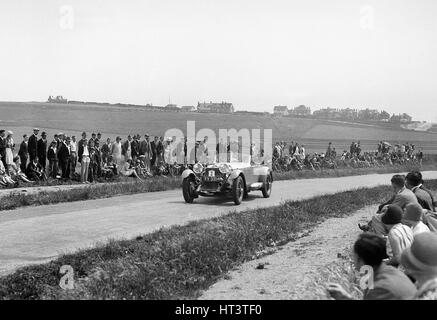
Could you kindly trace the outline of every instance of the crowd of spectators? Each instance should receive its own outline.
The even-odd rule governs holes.
[[[142,137],[138,134],[129,136],[123,141],[121,137],[116,137],[115,142],[108,138],[104,139],[101,133],[92,133],[90,137],[84,131],[79,140],[73,135],[69,136],[61,132],[55,135],[49,143],[46,132],[42,132],[39,137],[39,128],[34,128],[31,136],[24,134],[22,141],[17,148],[11,131],[0,130],[0,156],[1,160],[0,175],[0,185],[8,187],[17,185],[20,181],[28,183],[33,181],[56,180],[75,180],[84,183],[92,183],[102,179],[107,180],[119,176],[134,177],[140,180],[153,176],[179,175],[186,168],[190,166],[187,162],[187,141],[185,137],[176,142],[176,137],[153,136],[153,140],[147,133]],[[241,146],[237,141],[231,141],[227,143],[220,141],[216,146],[217,160],[219,154],[225,154],[225,161],[238,161],[242,157]],[[195,147],[188,156],[196,161],[205,162],[210,153],[207,146],[207,136],[205,138],[195,143]],[[253,143],[250,152],[263,153],[255,150]]]
[[[386,142],[381,141],[378,145],[376,150],[372,152],[362,150],[360,141],[352,142],[349,149],[339,153],[330,141],[325,153],[306,153],[305,145],[292,141],[289,143],[282,141],[274,143],[272,164],[274,171],[309,170],[314,170],[344,168],[380,167],[389,165],[391,166],[399,164],[414,163],[422,166],[423,154],[422,149],[416,150],[414,145],[409,143],[392,145]]]
[[[157,136],[150,137],[147,133],[142,137],[138,134],[129,136],[123,141],[121,137],[116,137],[115,141],[102,137],[101,133],[92,133],[90,137],[84,131],[78,140],[75,135],[68,136],[61,132],[54,135],[50,143],[45,131],[39,134],[39,129],[35,127],[31,135],[24,134],[21,143],[16,147],[12,131],[0,130],[0,186],[13,186],[21,182],[43,181],[49,179],[75,180],[84,183],[90,183],[102,179],[110,179],[116,176],[130,176],[140,179],[155,176],[179,175],[187,166],[187,150],[186,137],[176,142],[176,138]],[[350,149],[339,153],[330,141],[325,153],[306,153],[305,145],[293,141],[289,143],[282,141],[273,145],[272,170],[278,171],[333,169],[341,167],[350,167],[354,168],[391,165],[411,162],[422,163],[423,153],[410,144],[392,146],[386,142],[379,142],[376,152],[363,152],[360,142],[352,142]],[[241,145],[236,141],[225,142],[221,141],[216,146],[217,162],[219,154],[226,154],[224,161],[239,161],[242,151]],[[202,140],[197,142],[190,158],[200,162],[205,161],[209,153],[207,145],[207,136]],[[264,155],[262,150],[257,150],[253,143],[250,150],[250,156],[257,155],[261,160]]]
[[[378,300],[393,299],[425,299],[437,300],[437,223],[436,202],[433,193],[424,186],[421,173],[416,170],[405,175],[394,175],[391,180],[394,194],[388,201],[380,205],[376,214],[367,225],[358,225],[363,232],[353,246],[354,265],[358,271],[364,266],[371,267],[371,278],[364,292],[364,299],[374,299]],[[330,283],[327,288],[330,295],[335,299],[352,299],[351,295],[338,284]]]

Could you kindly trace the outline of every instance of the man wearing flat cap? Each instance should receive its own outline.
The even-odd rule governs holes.
[[[28,150],[29,158],[30,162],[33,162],[33,158],[34,160],[37,156],[37,146],[38,138],[37,136],[39,132],[39,130],[38,128],[34,128],[33,130],[33,134],[29,137],[28,142]]]

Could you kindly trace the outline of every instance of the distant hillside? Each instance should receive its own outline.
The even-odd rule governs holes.
[[[92,132],[99,131],[106,135],[113,137],[119,135],[124,138],[129,134],[137,134],[164,135],[166,130],[172,128],[178,128],[185,132],[187,119],[196,121],[196,130],[203,128],[210,128],[216,130],[220,128],[227,129],[232,128],[239,129],[243,128],[254,129],[272,129],[274,140],[301,141],[306,143],[314,149],[323,149],[329,140],[336,141],[339,148],[345,148],[353,140],[360,140],[369,148],[373,148],[380,139],[395,142],[414,142],[427,148],[433,149],[437,139],[436,133],[421,132],[398,128],[382,123],[357,123],[325,120],[283,117],[275,117],[271,115],[231,114],[204,114],[193,112],[168,112],[144,110],[138,107],[123,107],[95,105],[40,103],[22,103],[0,102],[0,128],[15,128],[17,141],[23,132],[29,133],[30,128],[37,126],[51,133],[61,131],[74,133],[78,136],[81,131]]]

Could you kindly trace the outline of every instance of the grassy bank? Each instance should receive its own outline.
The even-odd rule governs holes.
[[[107,183],[88,185],[82,185],[69,189],[50,191],[41,191],[37,193],[23,194],[12,193],[1,197],[0,206],[0,210],[9,210],[24,206],[53,204],[65,202],[79,201],[104,198],[120,195],[169,190],[179,188],[181,184],[180,178],[153,177],[142,182],[135,180],[129,182]]]
[[[106,198],[115,196],[139,193],[170,190],[180,188],[181,184],[181,177],[153,177],[141,182],[131,179],[105,183],[99,183],[91,185],[74,185],[74,188],[61,190],[42,191],[38,193],[31,193],[27,194],[21,193],[13,193],[1,196],[0,207],[0,211],[15,209],[19,207],[35,205],[43,205],[86,200]],[[321,178],[338,177],[369,174],[376,173],[391,173],[406,172],[414,170],[436,170],[435,164],[425,164],[421,167],[408,165],[400,166],[373,168],[358,168],[330,169],[319,171],[293,171],[280,173],[274,171],[274,180],[288,180],[314,178]],[[60,183],[61,187],[66,184]]]
[[[130,240],[113,241],[101,246],[62,256],[49,263],[21,268],[14,273],[0,279],[0,298],[5,299],[175,299],[196,298],[200,291],[209,287],[228,271],[246,261],[252,259],[261,251],[273,246],[289,242],[296,238],[298,232],[313,226],[324,219],[348,215],[361,208],[387,199],[391,194],[390,187],[367,188],[314,198],[302,201],[289,201],[275,207],[263,208],[237,213],[232,213],[216,218],[192,222],[186,225],[167,228]],[[59,287],[60,276],[59,271],[62,265],[71,265],[75,273],[75,290],[64,290]],[[437,180],[426,181],[427,187],[437,190]]]
[[[304,170],[300,171],[278,172],[274,172],[274,180],[290,180],[297,179],[320,178],[340,177],[347,176],[352,176],[370,174],[398,173],[403,172],[407,172],[415,170],[425,171],[428,170],[436,170],[437,166],[434,162],[430,162],[421,166],[415,165],[400,165],[380,167],[360,168],[350,168],[330,169],[326,169],[318,171]]]

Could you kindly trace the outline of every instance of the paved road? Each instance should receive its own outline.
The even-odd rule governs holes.
[[[239,206],[234,206],[232,202],[214,198],[200,198],[193,204],[185,204],[180,190],[166,191],[114,197],[112,198],[25,208],[0,212],[0,275],[8,273],[20,266],[47,261],[54,258],[60,254],[91,246],[109,239],[127,238],[150,232],[164,226],[184,223],[193,220],[212,217],[225,214],[232,210],[238,211],[251,208],[276,205],[285,200],[291,199],[295,200],[307,198],[322,194],[330,194],[356,188],[388,184],[392,174],[372,175],[335,178],[311,179],[274,182],[271,198],[263,199],[260,192],[255,192]],[[437,179],[437,171],[422,172],[425,179]]]

